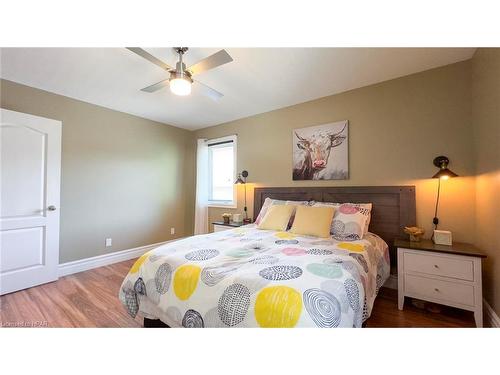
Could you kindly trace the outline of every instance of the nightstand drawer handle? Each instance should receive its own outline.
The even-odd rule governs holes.
[[[434,288],[435,292],[439,292],[439,289],[438,288]]]
[[[434,266],[435,268],[439,268],[439,266],[435,264]]]

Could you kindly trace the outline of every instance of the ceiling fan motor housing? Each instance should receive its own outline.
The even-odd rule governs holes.
[[[193,83],[193,79],[191,78],[191,74],[187,71],[181,71],[175,70],[177,71],[171,71],[170,74],[170,81],[171,81],[175,79],[183,79],[188,81],[191,83]]]

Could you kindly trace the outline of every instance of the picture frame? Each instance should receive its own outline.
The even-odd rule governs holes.
[[[344,180],[349,178],[348,159],[348,120],[306,127],[293,130],[292,137],[293,141],[292,150],[293,166],[292,177],[294,181],[301,180]]]

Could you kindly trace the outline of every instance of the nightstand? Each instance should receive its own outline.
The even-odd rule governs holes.
[[[481,260],[486,257],[481,251],[469,244],[455,242],[452,246],[438,245],[429,240],[423,240],[416,242],[396,239],[394,245],[397,249],[398,275],[398,309],[403,310],[404,298],[406,296],[463,309],[473,311],[477,327],[483,327]]]
[[[217,222],[212,222],[214,230],[214,232],[218,232],[231,229],[237,228],[246,224],[242,223],[244,222],[238,223],[233,222],[225,223],[222,221],[215,221]]]

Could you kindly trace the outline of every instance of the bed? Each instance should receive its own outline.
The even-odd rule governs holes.
[[[295,235],[285,231],[260,230],[253,224],[221,232],[190,237],[163,245],[141,256],[131,268],[120,289],[119,298],[131,316],[141,315],[149,325],[165,325],[171,327],[360,327],[369,316],[378,291],[390,274],[391,245],[395,238],[402,235],[404,226],[415,224],[415,189],[410,186],[383,187],[256,188],[254,194],[254,214],[258,214],[265,198],[298,201],[373,203],[372,216],[368,234],[358,241],[338,241],[334,239]]]

